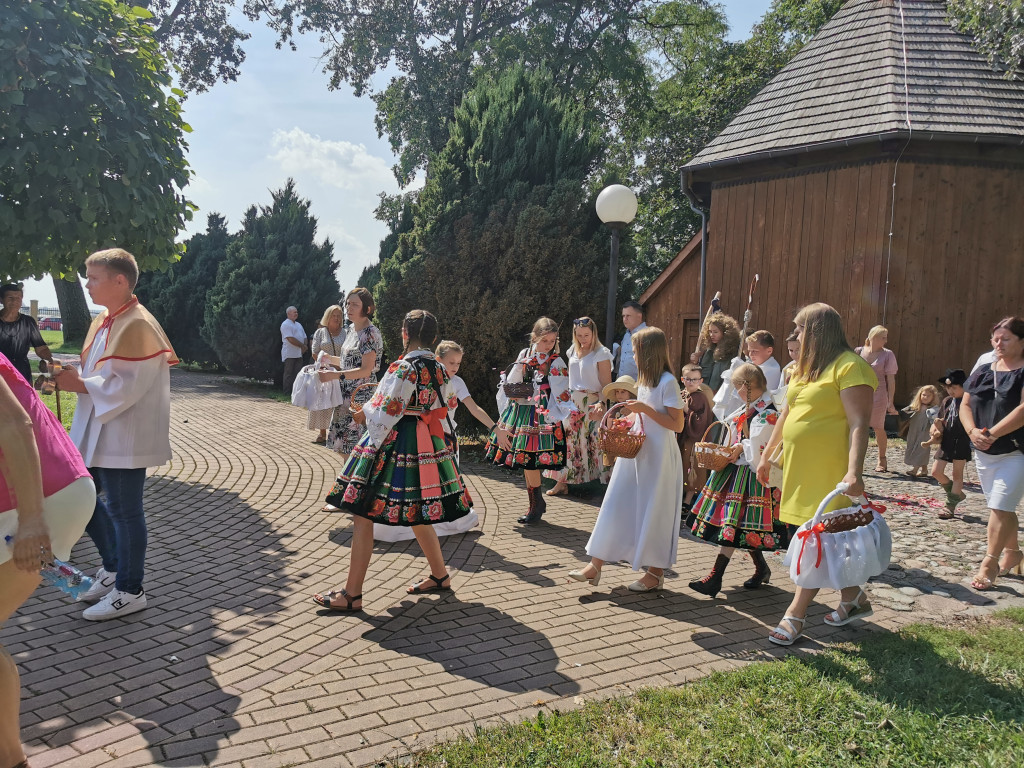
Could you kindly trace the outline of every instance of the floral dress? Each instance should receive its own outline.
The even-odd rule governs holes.
[[[376,382],[376,373],[371,373],[369,377],[361,379],[347,379],[339,382],[344,399],[343,403],[336,408],[327,434],[327,446],[339,454],[350,454],[364,433],[364,428],[353,420],[349,411],[352,395],[360,384]],[[342,371],[361,367],[363,355],[374,351],[379,362],[383,353],[383,340],[379,331],[374,325],[370,324],[360,332],[350,325],[340,352]],[[356,395],[356,403],[366,403],[373,395],[371,388],[365,388]]]
[[[314,332],[311,345],[311,353],[314,363],[321,350],[333,356],[338,356],[345,340],[346,335],[343,328],[336,336],[331,336],[326,327],[321,327]],[[307,419],[307,430],[326,430],[330,425],[334,408],[329,409],[309,411]],[[332,382],[336,386],[341,382]]]
[[[743,451],[738,459],[721,470],[712,472],[687,519],[687,525],[695,536],[715,544],[746,549],[768,551],[785,548],[788,543],[787,526],[778,520],[778,501],[773,490],[762,485],[756,478],[755,471],[763,450],[770,439],[779,415],[770,392],[766,392],[748,407],[744,405],[729,415],[727,422],[732,428],[733,445],[742,445]]]
[[[575,410],[568,388],[568,370],[565,363],[556,355],[541,355],[530,348],[521,352],[504,382],[511,383],[533,382],[534,394],[531,398],[509,400],[499,389],[498,404],[501,414],[487,442],[485,453],[486,459],[498,465],[524,470],[545,469],[561,469],[566,464],[566,447],[565,432],[561,422]],[[498,446],[496,432],[500,428],[509,430],[513,450],[507,453]]]
[[[460,519],[471,512],[471,501],[458,472],[451,441],[445,439],[442,425],[450,409],[458,404],[446,371],[428,350],[417,350],[405,355],[391,365],[375,393],[363,409],[366,419],[366,432],[359,441],[326,500],[344,510],[384,525],[401,526],[428,525]]]
[[[563,470],[546,470],[544,475],[550,479],[570,484],[581,484],[596,480],[607,484],[612,468],[604,465],[604,456],[599,446],[599,427],[602,419],[591,418],[590,407],[601,401],[601,386],[597,370],[598,362],[612,362],[612,353],[602,346],[581,357],[576,357],[574,347],[569,354],[569,379],[570,395],[576,408],[563,423],[566,434],[566,465]]]

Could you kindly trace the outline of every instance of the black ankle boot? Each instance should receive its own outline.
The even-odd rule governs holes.
[[[538,523],[546,508],[541,486],[537,486],[532,488],[528,486],[527,491],[529,499],[529,508],[527,514],[518,518],[518,523],[523,524],[533,524]]]
[[[771,576],[771,572],[762,552],[754,550],[749,553],[755,565],[755,572],[754,576],[743,583],[743,587],[747,589],[755,589],[759,587],[763,584],[768,584]]]
[[[720,591],[722,584],[722,579],[725,571],[729,563],[730,558],[723,555],[719,554],[711,571],[703,578],[689,583],[689,587],[698,593],[713,597]]]

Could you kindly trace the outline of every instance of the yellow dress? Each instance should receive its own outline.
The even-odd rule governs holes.
[[[842,390],[859,385],[870,385],[873,391],[878,385],[877,377],[868,363],[851,350],[840,354],[822,373],[815,382],[792,379],[787,392],[788,415],[783,426],[783,481],[780,505],[780,521],[798,526],[812,517],[821,501],[847,475],[850,430],[840,395]],[[850,502],[841,495],[833,502],[828,511],[848,506]]]

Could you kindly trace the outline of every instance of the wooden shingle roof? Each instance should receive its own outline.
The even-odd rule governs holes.
[[[685,166],[688,170],[819,148],[832,144],[908,135],[908,124],[915,135],[971,141],[998,141],[1024,145],[1024,83],[1005,79],[973,48],[970,39],[951,28],[942,0],[902,0],[902,21],[899,0],[850,0],[723,130]],[[907,62],[904,66],[904,30]]]

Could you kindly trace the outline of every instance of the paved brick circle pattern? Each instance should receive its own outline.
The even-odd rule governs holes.
[[[410,598],[404,588],[428,573],[415,542],[376,545],[365,587],[364,615],[329,614],[311,603],[311,593],[343,584],[352,532],[348,516],[320,512],[323,496],[339,468],[336,455],[312,443],[302,410],[243,392],[214,376],[175,371],[172,380],[172,463],[153,472],[145,489],[150,538],[146,580],[149,607],[127,619],[96,624],[80,619],[81,607],[42,587],[0,634],[23,674],[22,727],[32,767],[226,766],[252,768],[367,766],[483,726],[533,717],[540,708],[569,710],[588,700],[621,695],[639,687],[673,685],[757,660],[815,651],[821,644],[891,629],[921,614],[895,597],[881,603],[872,622],[859,628],[833,629],[820,622],[830,606],[817,602],[809,615],[808,639],[790,651],[769,645],[764,638],[790,600],[792,588],[776,555],[771,586],[753,592],[740,588],[752,567],[743,554],[736,557],[717,600],[690,593],[685,583],[709,570],[717,550],[684,536],[665,592],[635,596],[623,588],[638,576],[624,566],[607,565],[599,588],[567,582],[564,573],[586,561],[584,550],[601,500],[561,496],[550,500],[543,524],[525,529],[514,524],[526,503],[523,479],[477,463],[464,466],[482,521],[478,531],[441,540],[455,593]],[[77,565],[95,568],[99,557],[85,538],[72,553]],[[983,546],[984,522],[959,536]],[[997,603],[965,590],[976,607]],[[903,574],[913,569],[894,568],[893,595]]]

